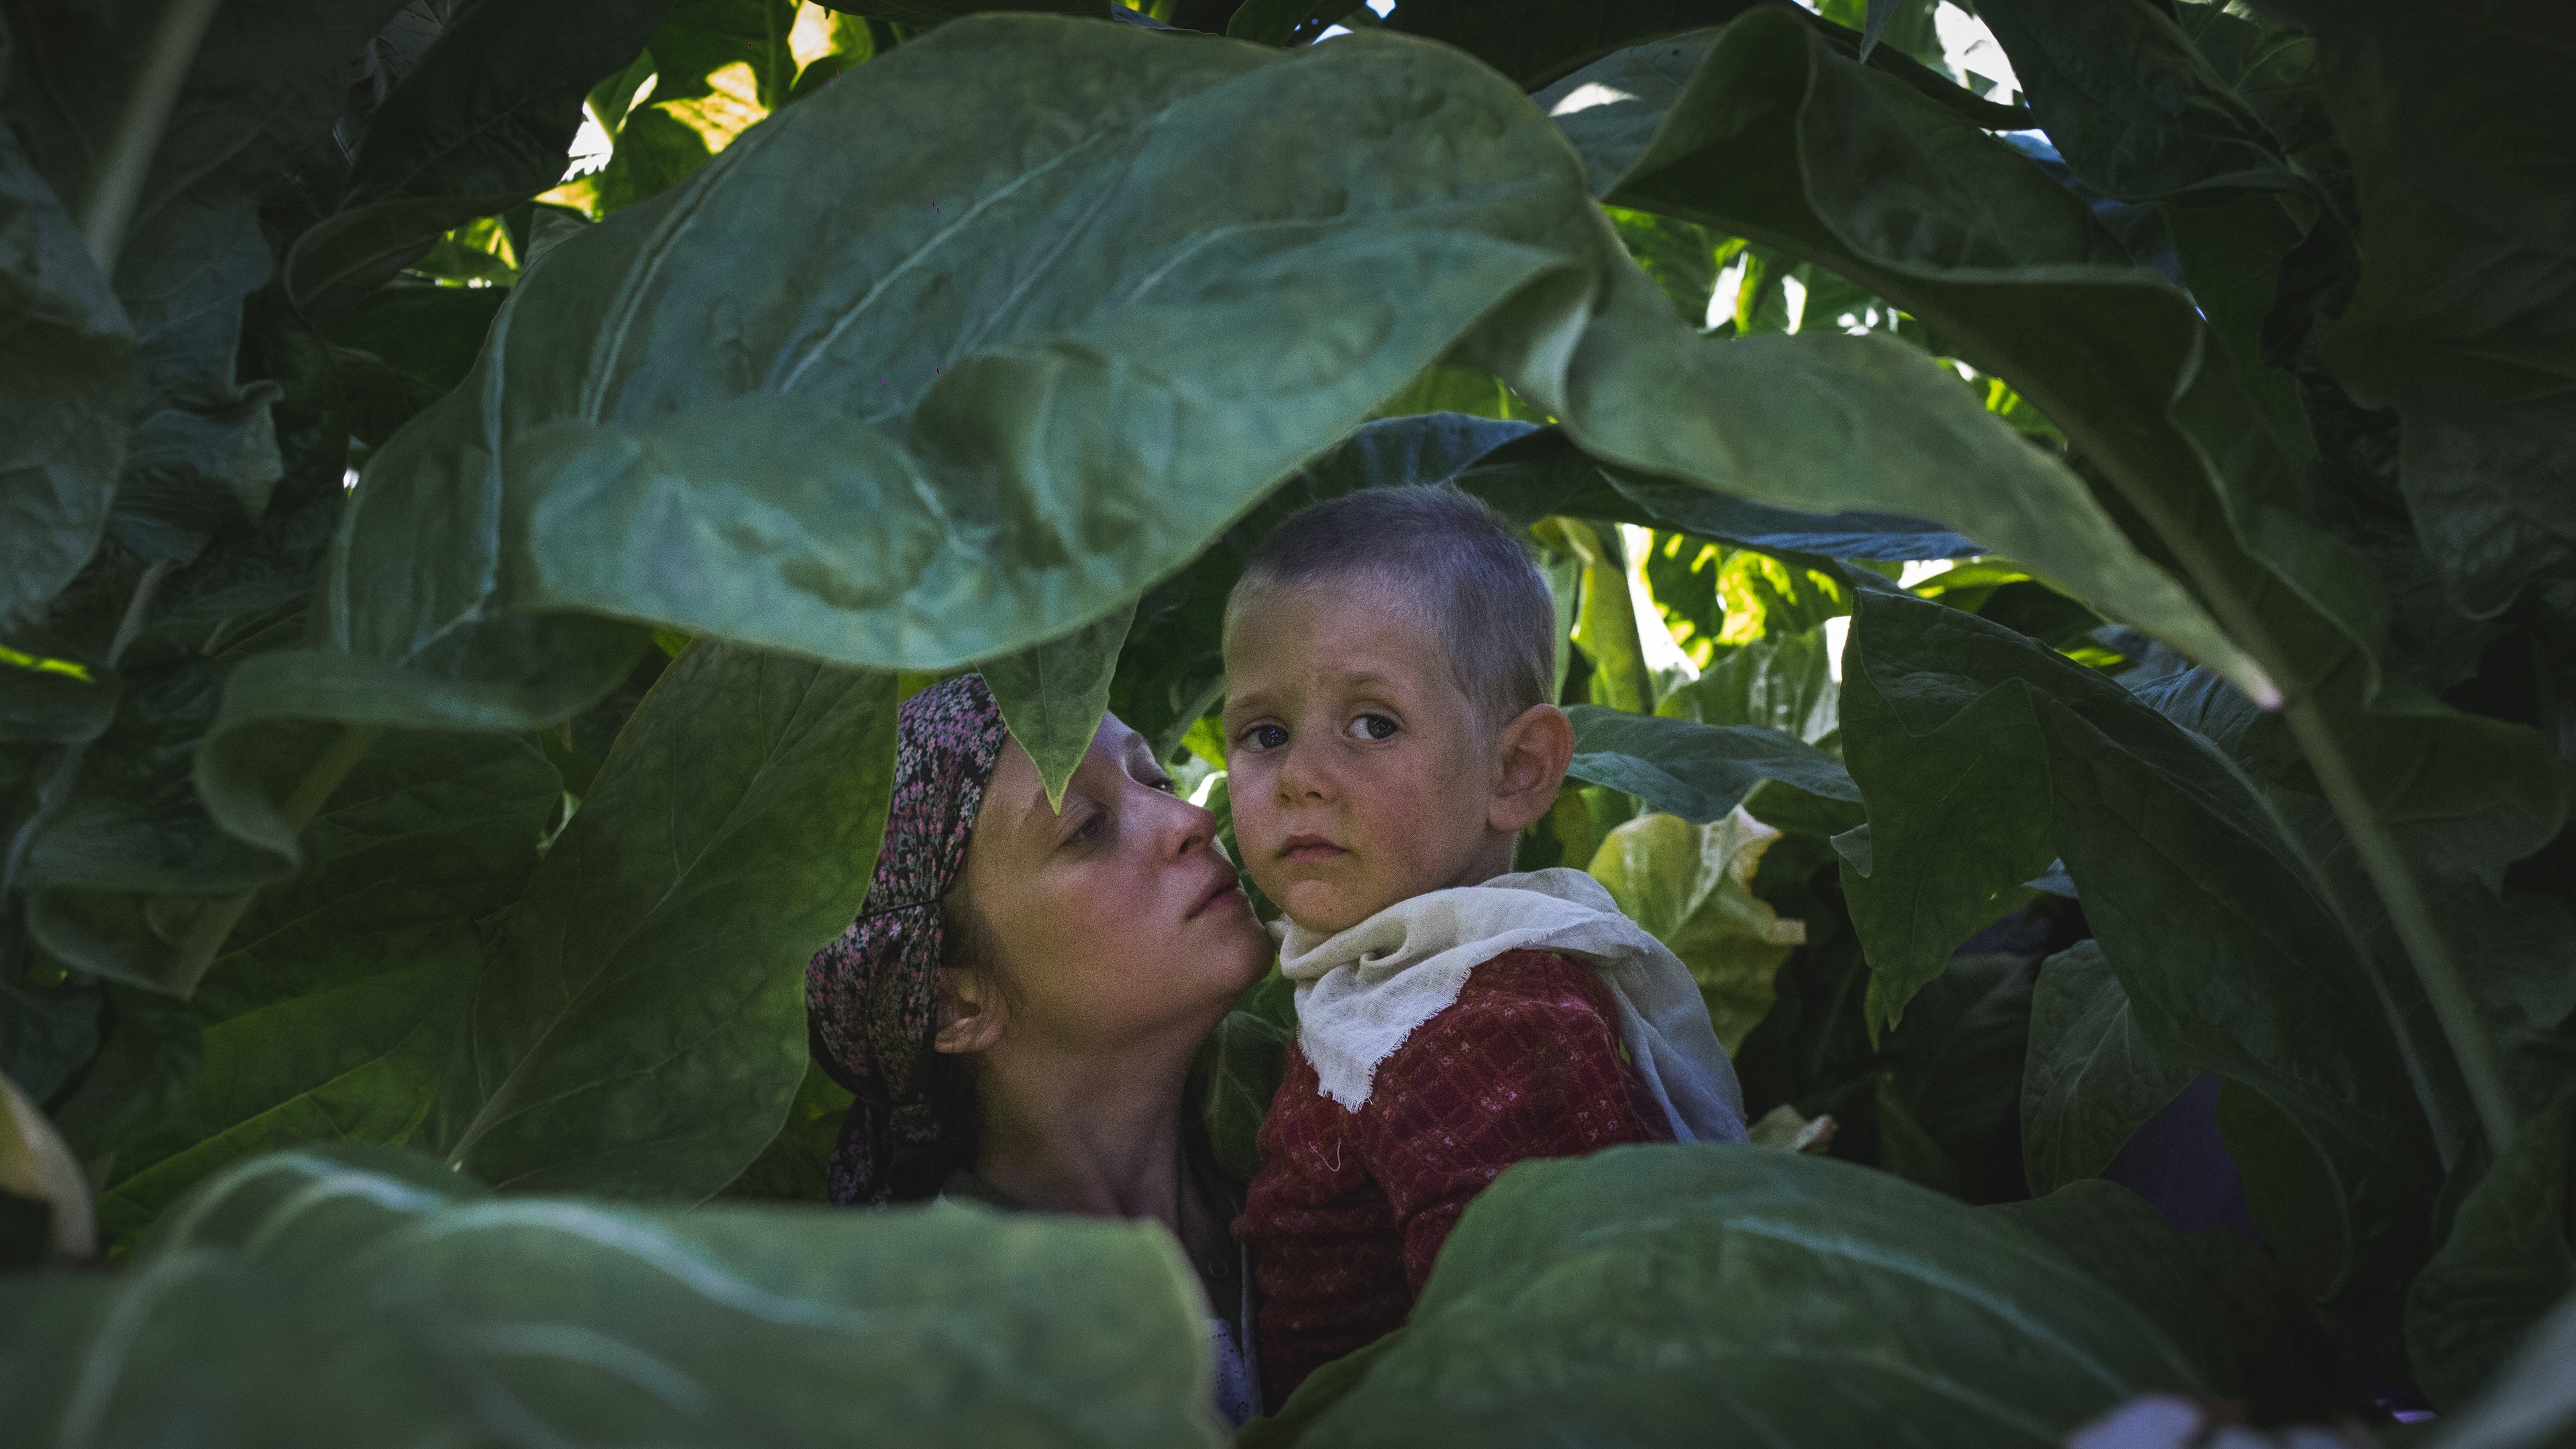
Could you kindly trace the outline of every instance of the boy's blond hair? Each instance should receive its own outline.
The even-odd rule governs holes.
[[[1510,721],[1532,706],[1554,702],[1556,613],[1549,589],[1520,536],[1476,499],[1450,485],[1414,485],[1360,490],[1310,507],[1292,516],[1259,545],[1228,600],[1229,618],[1254,593],[1361,576],[1419,604],[1444,636],[1455,681],[1494,726]]]

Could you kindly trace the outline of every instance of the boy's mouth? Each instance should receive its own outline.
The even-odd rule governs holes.
[[[1347,850],[1319,835],[1299,834],[1288,837],[1282,844],[1278,853],[1280,859],[1294,863],[1307,863],[1329,859],[1348,854]]]

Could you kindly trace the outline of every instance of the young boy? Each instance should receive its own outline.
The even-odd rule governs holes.
[[[1358,492],[1297,514],[1266,541],[1229,599],[1224,635],[1229,793],[1243,865],[1286,916],[1281,969],[1295,981],[1300,1034],[1259,1139],[1264,1164],[1234,1231],[1255,1249],[1262,1361],[1274,1405],[1313,1368],[1403,1323],[1445,1237],[1470,1199],[1511,1163],[1639,1141],[1744,1140],[1739,1088],[1688,971],[1578,868],[1509,874],[1517,834],[1551,809],[1572,753],[1571,724],[1553,703],[1555,614],[1546,585],[1517,536],[1454,488],[1398,488]]]

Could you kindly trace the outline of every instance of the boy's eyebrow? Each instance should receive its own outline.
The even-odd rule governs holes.
[[[1368,669],[1345,670],[1333,676],[1334,682],[1347,686],[1365,686],[1383,688],[1399,686],[1406,682],[1398,676]],[[1245,710],[1268,705],[1271,691],[1257,688],[1237,693],[1229,686],[1222,714],[1229,717]]]

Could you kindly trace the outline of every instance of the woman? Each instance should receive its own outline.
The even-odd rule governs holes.
[[[1056,810],[1049,808],[1036,767],[1007,731],[980,676],[961,676],[922,692],[902,705],[890,818],[862,914],[809,968],[808,1001],[814,1056],[855,1097],[831,1160],[832,1200],[873,1206],[948,1196],[1015,1208],[1160,1220],[1195,1265],[1212,1307],[1220,1410],[1237,1423],[1258,1409],[1247,1268],[1226,1227],[1238,1205],[1185,1123],[1183,1084],[1197,1045],[1275,955],[1215,840],[1215,818],[1178,796],[1141,735],[1106,718]]]

